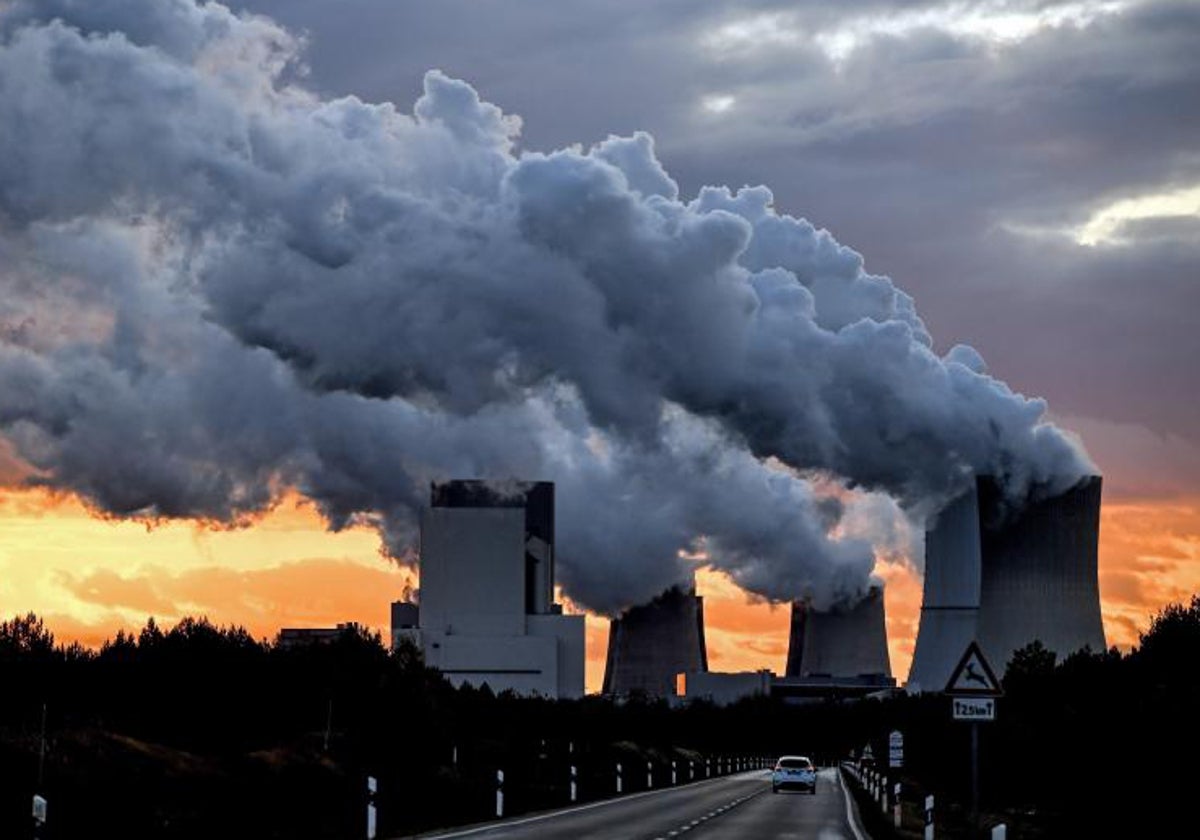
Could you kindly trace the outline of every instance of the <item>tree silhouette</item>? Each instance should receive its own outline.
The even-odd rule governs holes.
[[[1057,654],[1044,646],[1040,640],[1035,640],[1027,645],[1015,651],[1009,662],[1002,682],[1005,689],[1009,691],[1016,691],[1045,681],[1052,675],[1055,669]]]

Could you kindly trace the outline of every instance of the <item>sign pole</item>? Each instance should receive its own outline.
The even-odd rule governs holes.
[[[39,789],[42,787],[44,778],[44,770],[46,746],[47,703],[43,703],[42,708],[39,753],[37,785]]]
[[[970,723],[971,734],[971,810],[970,817],[973,836],[978,835],[979,819],[979,763],[978,759],[979,747],[979,724],[976,720]]]
[[[967,721],[970,725],[970,761],[971,765],[970,822],[972,836],[978,836],[979,824],[980,784],[979,761],[979,723],[995,720],[996,698],[1003,694],[1002,686],[976,641],[971,641],[946,685],[945,692],[950,697],[953,719]]]

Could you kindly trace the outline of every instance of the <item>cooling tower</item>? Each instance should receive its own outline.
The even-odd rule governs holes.
[[[789,644],[787,677],[831,676],[836,677],[883,676],[890,678],[891,672],[887,644],[883,592],[882,585],[876,585],[856,604],[819,611],[799,602],[793,604],[792,633]]]
[[[647,604],[631,608],[611,622],[603,690],[605,694],[622,695],[638,692],[657,697],[669,697],[675,694],[676,674],[707,671],[702,598],[695,595],[694,587],[686,590],[674,586]]]
[[[1065,493],[1049,499],[1031,502],[1015,513],[1005,503],[1001,489],[992,478],[978,479],[982,567],[977,639],[999,674],[1003,672],[1013,652],[1036,639],[1062,657],[1086,647],[1099,652],[1106,648],[1100,609],[1097,572],[1101,477],[1089,476]]]
[[[785,676],[792,677],[799,677],[802,673],[803,651],[807,617],[806,605],[801,601],[793,601],[791,611],[788,653],[785,670]]]
[[[941,692],[970,642],[976,639],[978,610],[980,599],[981,558],[978,494],[974,486],[942,511],[933,527],[925,534],[925,567],[923,597],[919,628],[908,683],[910,689]]]

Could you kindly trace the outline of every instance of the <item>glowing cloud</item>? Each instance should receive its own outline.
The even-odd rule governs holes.
[[[1094,212],[1087,222],[1073,232],[1073,237],[1080,245],[1091,246],[1121,242],[1121,228],[1127,223],[1140,220],[1188,217],[1200,220],[1200,185],[1190,188],[1178,189],[1146,194],[1116,201]]]

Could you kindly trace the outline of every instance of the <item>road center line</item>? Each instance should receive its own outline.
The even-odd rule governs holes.
[[[471,828],[448,833],[426,834],[420,836],[420,840],[448,840],[480,834],[491,831],[497,831],[603,807],[607,807],[647,797],[688,789],[690,784],[644,791],[634,794],[628,794],[566,809],[557,810],[525,818],[501,822],[487,823]],[[707,784],[735,779],[739,776],[755,773],[749,770],[747,773],[741,773],[701,780],[695,783],[697,789]]]

